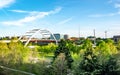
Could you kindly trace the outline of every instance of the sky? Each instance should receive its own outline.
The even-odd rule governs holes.
[[[105,31],[107,31],[107,37],[112,37],[115,35],[120,35],[120,0],[0,0],[0,37],[3,36],[18,36],[24,34],[26,31],[31,30],[36,28],[45,29],[46,29],[52,32],[53,33],[67,34],[72,37],[72,36],[77,37],[82,37],[93,36],[93,31],[95,28],[96,37],[100,37],[104,38],[105,36]]]

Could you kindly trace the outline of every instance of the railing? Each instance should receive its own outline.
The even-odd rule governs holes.
[[[23,71],[10,68],[3,66],[0,65],[0,68],[10,70],[16,72],[18,72],[24,74],[31,75],[35,75],[35,74]]]

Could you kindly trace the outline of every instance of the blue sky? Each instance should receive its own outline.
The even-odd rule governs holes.
[[[107,31],[107,35],[108,37],[112,37],[114,35],[120,35],[120,0],[0,0],[0,36],[14,36],[21,35],[27,31],[35,28],[46,29],[50,30],[51,32],[56,33],[67,34],[71,36],[75,36],[78,37],[79,35],[79,31],[81,37],[85,37],[93,35],[93,29],[97,30],[96,31],[96,36],[99,37],[105,37],[105,33],[103,32]]]

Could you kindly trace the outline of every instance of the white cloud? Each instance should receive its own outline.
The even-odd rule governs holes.
[[[115,13],[102,14],[95,14],[87,16],[89,17],[93,17],[97,18],[102,17],[109,17],[113,16],[118,15],[120,14],[120,11],[119,11]]]
[[[21,19],[12,21],[8,21],[0,22],[5,25],[9,25],[20,26],[30,22],[34,21],[38,19],[44,18],[46,16],[57,13],[61,10],[60,6],[59,8],[57,8],[54,10],[46,12],[42,12],[34,11],[29,12],[29,15]],[[26,11],[13,11],[16,12],[28,12]]]
[[[49,12],[49,13],[54,14],[60,12],[58,11],[62,11],[60,10],[63,8],[60,7],[56,8],[56,9]]]
[[[72,18],[67,18],[69,19],[66,19],[58,23],[58,25],[61,25],[66,23],[72,20]]]
[[[115,8],[120,8],[120,3],[115,3]]]
[[[0,0],[0,9],[6,7],[7,7],[11,4],[15,2],[15,0]]]
[[[39,11],[31,11],[19,10],[10,10],[8,11],[19,13],[25,13],[32,14],[39,13]],[[49,13],[53,14],[58,12],[63,8],[59,7],[54,10],[49,11]]]
[[[20,13],[29,13],[29,11],[19,10],[8,10],[10,11]]]

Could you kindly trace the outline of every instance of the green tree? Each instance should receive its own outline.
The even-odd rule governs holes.
[[[102,63],[107,61],[111,55],[117,54],[117,50],[116,46],[115,46],[113,41],[109,39],[105,41],[101,40],[98,44],[96,48],[95,53],[99,58],[99,62]]]
[[[108,60],[109,61],[107,61],[103,63],[102,62],[101,68],[100,68],[98,73],[100,74],[98,75],[119,75],[117,72],[118,67],[117,62],[117,60],[112,56],[110,56]]]
[[[51,43],[50,44],[43,46],[39,46],[38,48],[39,52],[42,52],[46,54],[53,53],[55,52],[53,51],[55,51],[57,46],[55,44]]]
[[[88,75],[95,71],[95,70],[99,68],[97,57],[96,55],[95,55],[93,50],[94,50],[92,46],[93,46],[91,41],[88,39],[86,39],[83,45],[83,48],[85,51],[83,55],[83,58],[79,65],[78,69],[77,67],[77,72],[74,74],[78,75],[82,75],[80,74],[84,75]]]
[[[120,50],[120,39],[117,43],[117,49]]]
[[[10,59],[7,58],[10,52],[10,51],[6,43],[2,42],[0,42],[0,61],[1,65],[4,65],[8,63],[9,61],[8,60]]]
[[[57,57],[55,61],[54,62],[52,68],[53,66],[53,75],[67,75],[67,63],[65,59],[65,54],[64,53],[60,53]]]
[[[29,60],[29,59],[31,52],[26,46],[25,48],[21,42],[14,42],[14,40],[12,40],[9,44],[8,46],[10,51],[9,56],[8,54],[9,62],[10,63],[15,63],[13,64],[18,63],[28,62]]]
[[[53,63],[56,59],[58,55],[59,56],[60,53],[64,53],[65,55],[65,60],[67,61],[67,65],[70,70],[72,65],[73,60],[71,56],[69,48],[66,46],[66,41],[62,40],[59,42],[58,48],[57,46],[56,50],[54,54],[53,61]]]
[[[78,52],[79,54],[78,50],[78,46],[76,46],[76,44],[70,41],[66,41],[66,44],[70,51],[70,52],[74,54]]]

